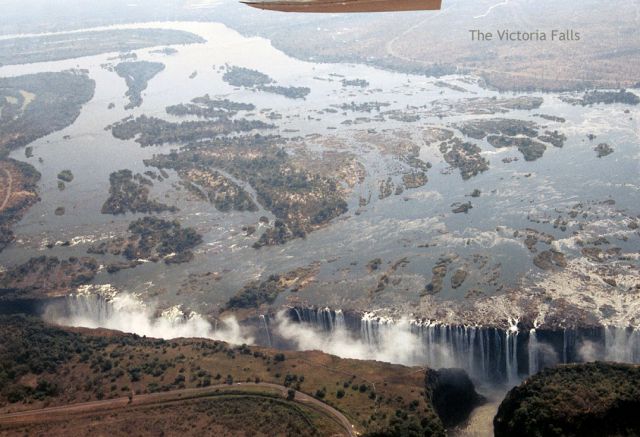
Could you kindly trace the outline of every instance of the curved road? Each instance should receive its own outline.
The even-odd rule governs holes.
[[[230,384],[217,385],[204,388],[185,389],[166,392],[154,393],[134,396],[131,400],[127,397],[105,400],[86,402],[4,414],[0,415],[0,425],[19,424],[50,420],[66,414],[92,413],[136,406],[159,404],[205,397],[221,393],[220,389],[231,389],[244,386],[269,388],[280,392],[285,398],[289,389],[281,385],[266,383],[236,383]],[[349,437],[353,437],[357,435],[352,424],[341,412],[309,395],[295,391],[295,401],[320,410],[333,418],[342,426]]]

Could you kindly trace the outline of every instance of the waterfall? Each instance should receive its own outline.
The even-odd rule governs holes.
[[[541,328],[536,322],[532,329],[516,319],[508,320],[508,329],[473,325],[450,325],[427,319],[382,317],[374,312],[353,312],[320,308],[290,308],[284,317],[291,322],[305,324],[312,328],[308,334],[324,339],[325,343],[316,342],[316,348],[324,350],[337,341],[350,345],[352,358],[375,359],[432,368],[457,367],[465,369],[471,376],[479,380],[495,383],[517,384],[521,378],[558,363],[600,360],[640,363],[640,330],[628,328],[604,327],[553,329]],[[63,308],[49,308],[44,317],[57,323],[74,326],[101,327],[161,338],[190,337],[209,337],[237,344],[254,342],[235,319],[213,320],[214,326],[202,316],[178,306],[159,311],[131,294],[85,292],[66,298]],[[268,346],[281,345],[291,347],[276,330],[271,331],[269,315],[260,315],[260,322],[251,328],[265,330],[265,336],[261,336]],[[333,348],[333,353],[340,355],[345,348]]]
[[[346,329],[345,320],[343,312],[339,310],[334,311],[328,308],[317,309],[317,315],[312,315],[309,317],[313,320],[319,321],[322,325],[323,330],[329,332],[333,332],[337,330],[341,330]]]
[[[295,307],[291,309],[295,312],[296,318],[297,321],[302,322],[304,321],[302,315],[302,314],[298,308]]]
[[[505,341],[507,347],[506,362],[507,360],[506,371],[507,379],[510,384],[515,385],[518,381],[518,358],[517,351],[518,335],[518,331],[513,332],[512,328],[506,331],[505,336],[506,340]]]
[[[508,320],[510,327],[505,333],[506,355],[506,372],[507,380],[511,385],[515,385],[518,380],[518,339],[519,330],[518,329],[518,320],[509,318]]]
[[[342,310],[336,310],[335,313],[335,326],[336,330],[345,330],[346,328],[345,318],[343,313]]]
[[[536,328],[532,328],[529,332],[528,354],[529,374],[530,375],[537,373],[539,369],[538,352],[538,344],[536,332]]]
[[[262,323],[262,325],[266,335],[268,347],[272,347],[272,340],[270,330],[268,325],[267,318],[265,315],[259,315],[260,319]]]
[[[308,308],[301,310],[292,310],[291,315],[296,321],[313,325],[319,332],[342,332],[361,342],[369,351],[380,352],[386,348],[392,350],[396,361],[409,365],[425,365],[433,368],[452,367],[464,368],[475,379],[515,385],[524,377],[536,373],[543,368],[561,362],[576,362],[598,359],[640,363],[640,331],[621,328],[602,328],[542,329],[536,321],[533,327],[524,328],[518,319],[508,319],[508,328],[504,329],[493,327],[442,324],[432,320],[420,319],[411,320],[382,317],[373,312],[345,312],[338,310]],[[584,354],[584,345],[596,345],[594,354]]]
[[[482,375],[486,375],[485,350],[485,343],[486,345],[485,337],[487,332],[486,330],[482,330],[480,331],[479,340],[480,361],[481,367],[481,371]]]
[[[605,359],[609,361],[628,362],[640,362],[640,336],[638,330],[622,329],[611,327],[605,327],[605,340],[604,345],[605,353]]]
[[[65,316],[75,319],[84,319],[94,321],[98,326],[104,324],[112,317],[115,310],[113,302],[109,299],[98,294],[81,294],[79,295],[72,295],[67,298],[64,309]]]
[[[355,317],[351,314],[346,317],[343,311],[333,311],[326,308],[314,309],[293,309],[290,313],[294,320],[312,325],[318,330],[329,333],[338,331],[347,332],[361,340],[368,350],[373,352],[405,343],[412,345],[402,352],[403,358],[402,362],[409,365],[428,365],[435,368],[450,367],[460,367],[483,379],[492,379],[515,380],[518,376],[518,359],[517,354],[520,337],[514,333],[508,338],[497,329],[474,326],[443,325],[429,320],[396,321],[389,318],[381,317],[371,312],[362,313]],[[503,357],[503,351],[509,355]]]
[[[92,328],[105,328],[152,337],[167,339],[182,337],[208,338],[226,341],[235,344],[254,344],[254,338],[246,334],[235,318],[227,318],[214,326],[204,317],[192,311],[185,311],[180,304],[161,310],[145,302],[135,295],[115,292],[111,289],[106,291],[99,288],[106,286],[96,286],[96,289],[87,289],[80,293],[66,297],[64,301],[48,306],[43,316],[46,320],[62,325]]]

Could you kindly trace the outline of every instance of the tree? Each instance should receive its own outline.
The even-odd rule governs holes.
[[[281,362],[285,360],[285,355],[282,353],[277,353],[276,355],[275,353],[274,360],[276,362]]]

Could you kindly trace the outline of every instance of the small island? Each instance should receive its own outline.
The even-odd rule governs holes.
[[[113,136],[122,140],[134,139],[143,147],[158,145],[169,143],[191,142],[204,139],[209,139],[228,134],[263,129],[270,129],[275,127],[259,120],[233,119],[226,117],[220,117],[214,120],[190,121],[175,123],[156,118],[143,115],[137,118],[128,118],[109,127],[112,131]]]
[[[73,257],[66,259],[61,259],[54,257],[39,256],[31,258],[27,262],[13,267],[6,271],[0,273],[0,301],[10,299],[38,299],[66,295],[71,288],[90,282],[98,272],[99,263],[93,258],[85,257],[81,258]]]
[[[194,256],[192,249],[202,242],[202,236],[192,228],[184,227],[177,221],[169,221],[154,217],[144,217],[129,224],[127,237],[119,237],[92,246],[88,249],[88,253],[98,255],[108,254],[125,257],[129,263],[118,263],[107,267],[110,274],[125,268],[131,268],[139,264],[139,260],[146,260],[154,262],[163,261],[167,264],[176,264],[190,261]]]
[[[159,73],[165,69],[165,65],[157,62],[139,61],[135,62],[124,62],[119,64],[114,67],[115,72],[126,81],[128,88],[126,95],[129,99],[129,104],[125,105],[125,109],[131,109],[140,106],[143,102],[141,94],[147,87],[149,81]]]
[[[58,174],[57,178],[61,181],[68,183],[72,182],[74,178],[74,176],[70,170],[63,170]]]
[[[599,91],[601,90],[588,91],[580,98],[564,98],[563,100],[572,104],[586,106],[598,104],[625,104],[634,106],[640,104],[640,97],[634,93],[621,88],[619,91]]]
[[[137,213],[157,213],[166,211],[175,212],[179,210],[174,206],[169,206],[156,200],[149,199],[150,192],[149,186],[154,185],[150,180],[139,174],[134,175],[130,170],[124,169],[111,174],[109,179],[110,185],[108,198],[103,205],[101,210],[102,214],[111,214],[116,215],[128,212]]]
[[[598,158],[602,158],[611,154],[615,151],[614,150],[609,144],[605,143],[600,143],[594,148],[594,152],[595,150]]]
[[[295,99],[303,99],[312,91],[307,87],[300,87],[275,85],[275,81],[267,75],[259,71],[237,66],[228,66],[223,76],[223,80],[232,86],[237,87],[243,87],[251,89],[255,91],[262,91],[282,95],[288,98]]]
[[[167,107],[166,112],[171,115],[178,116],[196,116],[200,118],[209,118],[232,117],[236,115],[241,111],[254,111],[256,107],[252,104],[235,102],[227,99],[211,99],[208,94],[192,99],[190,103],[173,105]]]
[[[535,161],[543,156],[549,144],[555,147],[561,148],[567,139],[566,135],[557,131],[543,130],[537,123],[522,120],[497,118],[485,120],[471,120],[455,126],[465,135],[478,140],[486,139],[489,144],[496,148],[516,148],[523,156],[526,161]]]

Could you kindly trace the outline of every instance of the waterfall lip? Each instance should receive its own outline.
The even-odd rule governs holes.
[[[234,316],[222,318],[220,327],[217,319],[211,320],[195,311],[188,309],[179,304],[163,308],[157,307],[154,302],[148,302],[135,293],[119,292],[110,285],[79,287],[78,293],[67,295],[62,307],[57,304],[48,306],[45,310],[43,317],[47,320],[61,325],[91,328],[104,328],[162,339],[185,338],[207,338],[224,341],[233,344],[254,344],[254,338],[250,330],[242,326]]]
[[[314,344],[316,349],[332,351],[335,355],[352,354],[348,358],[364,357],[381,361],[435,368],[448,367],[463,367],[475,378],[488,382],[513,385],[519,383],[524,377],[545,367],[561,362],[586,361],[585,354],[591,354],[597,359],[614,359],[619,361],[640,362],[640,330],[601,327],[596,333],[568,328],[551,331],[541,326],[539,320],[525,323],[522,317],[507,317],[505,325],[500,327],[463,324],[449,324],[408,315],[404,316],[381,314],[376,311],[352,311],[327,307],[305,307],[287,306],[279,311],[273,320],[269,314],[257,314],[269,344],[282,340],[297,341],[300,349],[306,349],[305,345]],[[154,313],[153,303],[146,303],[137,296],[126,292],[113,296],[114,286],[83,287],[71,300],[77,299],[78,316],[96,316],[95,320],[111,321],[112,315],[127,328],[146,329],[142,334],[160,338],[193,337],[206,337],[228,341],[235,344],[252,344],[255,331],[247,332],[237,321],[220,330],[196,312],[186,310],[179,304]],[[583,347],[585,342],[597,341],[594,348],[588,350]],[[284,326],[290,334],[288,338],[278,326]],[[137,321],[147,322],[147,328],[141,327]],[[297,325],[296,320],[311,326],[303,327]],[[156,335],[160,330],[170,336]],[[101,290],[104,294],[92,291]]]
[[[375,311],[367,311],[362,314],[362,319],[366,321],[375,321],[381,324],[394,324],[398,322],[398,320],[394,320],[391,316],[384,316],[379,314]]]
[[[193,311],[185,311],[182,304],[178,304],[165,309],[160,312],[160,317],[171,321],[174,323],[178,323],[185,322],[196,317],[202,317],[201,315]]]
[[[341,314],[345,316],[388,324],[397,324],[402,320],[415,327],[446,326],[473,328],[491,328],[513,332],[528,332],[532,329],[551,331],[566,329],[596,329],[610,327],[614,327],[618,329],[627,329],[640,330],[640,324],[619,324],[593,320],[571,321],[555,318],[545,318],[544,314],[528,315],[524,313],[510,315],[506,313],[499,319],[492,319],[487,322],[468,320],[463,317],[458,321],[427,316],[412,312],[402,312],[398,309],[389,308],[364,310],[344,308],[335,308],[325,305],[304,305],[286,304],[279,307],[282,309],[296,311],[322,311]],[[278,310],[274,309],[268,314],[275,314]]]
[[[529,327],[534,326],[534,322],[528,322],[525,318],[505,316],[502,323],[498,324],[490,324],[464,321],[456,322],[447,321],[437,318],[427,317],[417,314],[408,312],[404,314],[398,310],[382,309],[360,310],[343,309],[341,308],[336,309],[328,306],[320,306],[314,305],[304,306],[287,304],[282,306],[285,310],[300,311],[320,311],[352,315],[365,321],[373,321],[383,324],[390,324],[407,323],[412,326],[419,327],[444,326],[471,328],[494,328],[502,330],[521,331],[529,330]],[[535,327],[542,326],[536,322]]]
[[[82,285],[77,287],[75,293],[71,293],[70,296],[86,296],[95,295],[110,301],[117,297],[121,293],[117,288],[110,284],[90,284],[88,285]]]
[[[520,322],[518,318],[513,318],[509,317],[508,319],[509,329],[508,327],[508,332],[515,332],[515,333],[519,332],[520,328],[519,327]]]

